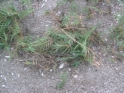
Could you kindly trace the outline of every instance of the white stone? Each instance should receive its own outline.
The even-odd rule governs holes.
[[[10,56],[5,56],[5,58],[10,58]]]
[[[50,69],[50,72],[52,72],[52,69]]]
[[[61,65],[60,63],[59,69],[63,69],[65,64],[63,62]]]
[[[70,71],[71,71],[71,68],[67,69]]]
[[[18,74],[18,77],[20,77],[20,74]]]
[[[2,85],[2,87],[7,87],[4,85]]]
[[[118,14],[117,16],[120,17],[122,15]]]
[[[42,73],[41,76],[44,76],[44,73]]]
[[[72,76],[75,78],[76,78],[79,76],[77,75]]]
[[[14,73],[11,73],[11,75],[14,75]]]

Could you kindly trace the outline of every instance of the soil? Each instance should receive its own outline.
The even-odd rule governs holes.
[[[124,51],[116,51],[116,47],[113,41],[109,37],[111,31],[109,30],[113,27],[117,25],[117,21],[115,18],[116,15],[123,14],[124,12],[124,3],[120,4],[119,2],[113,0],[112,4],[111,5],[111,14],[104,15],[102,14],[98,15],[96,14],[93,19],[84,22],[89,26],[94,25],[94,26],[100,23],[103,24],[97,29],[101,34],[102,32],[101,37],[105,40],[106,44],[107,45],[101,45],[96,47],[96,46],[92,47],[95,53],[100,55],[100,61],[96,62],[96,64],[95,65],[84,63],[83,63],[79,66],[76,68],[72,68],[67,64],[65,64],[64,68],[60,69],[59,70],[59,66],[55,69],[50,69],[49,71],[45,71],[41,69],[35,69],[34,67],[25,65],[24,62],[23,62],[18,59],[9,60],[9,53],[3,50],[0,50],[0,93],[124,93],[124,60],[123,56],[119,61],[115,56],[115,54],[118,53],[124,54]],[[55,9],[57,4],[57,0],[41,0],[43,1],[33,2],[33,6],[36,10],[31,14],[24,20],[23,21],[23,29],[25,29],[29,31],[29,33],[35,36],[39,37],[44,36],[47,29],[55,25],[53,20],[49,17],[44,15],[45,11],[47,10],[51,10],[51,11]],[[62,89],[57,89],[57,85],[62,82],[61,76],[65,74],[66,73],[67,75],[65,84]],[[76,0],[76,3],[80,6],[87,6],[85,0]],[[108,7],[107,3],[103,3],[99,5],[99,8],[104,10]],[[67,6],[61,6],[59,11],[66,11]],[[14,0],[15,6],[18,6],[19,2],[20,1]],[[110,52],[113,48],[114,52]]]

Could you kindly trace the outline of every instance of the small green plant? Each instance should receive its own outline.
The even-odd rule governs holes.
[[[47,38],[47,37],[42,38],[38,38],[34,39],[33,37],[28,35],[29,36],[26,36],[23,38],[19,40],[18,41],[16,47],[16,51],[20,50],[20,49],[24,51],[30,51],[28,52],[38,53],[36,54],[41,53],[45,51],[48,50],[52,42],[52,40]]]
[[[77,13],[71,12],[72,13],[65,14],[63,19],[62,22],[62,27],[73,27],[77,26],[81,23],[81,19],[79,15]]]
[[[16,39],[23,36],[23,33],[21,31],[20,24],[20,20],[22,19],[27,15],[32,12],[32,9],[21,10],[17,10],[12,3],[8,6],[0,8],[0,48],[8,47],[11,42],[12,45],[12,42],[18,40]]]
[[[24,36],[22,31],[21,33],[21,31],[19,21],[23,18],[33,10],[29,8],[29,9],[19,11],[14,8],[14,6],[12,6],[12,9],[9,7],[6,8],[6,12],[5,10],[1,10],[0,13],[0,34],[0,46],[1,48],[7,46],[12,42],[15,47],[15,55],[13,56],[20,54],[20,50],[22,54],[30,53],[33,55],[42,55],[47,54],[51,56],[52,55],[56,55],[54,56],[57,61],[66,61],[71,63],[71,66],[77,67],[79,64],[85,61],[86,62],[92,62],[95,55],[91,48],[92,43],[93,44],[98,45],[98,43],[100,39],[99,35],[96,31],[96,27],[86,27],[82,26],[83,18],[82,20],[82,15],[76,12],[77,8],[74,2],[71,2],[69,3],[73,5],[69,7],[71,12],[65,13],[63,14],[62,18],[59,19],[59,16],[55,15],[57,14],[52,14],[52,12],[46,11],[46,15],[54,15],[58,21],[56,22],[59,22],[59,26],[57,28],[53,28],[49,30],[47,35],[45,37],[39,38],[34,37],[29,35]],[[21,0],[23,6],[29,3],[24,1],[26,0]],[[28,64],[29,64],[34,61],[32,60],[28,60],[27,63]],[[45,63],[46,65],[48,64],[46,63]],[[67,1],[69,0],[65,0]]]
[[[124,1],[124,0],[118,0],[119,3],[123,3]]]
[[[77,12],[78,7],[77,3],[73,2],[69,5],[70,10],[74,12]]]
[[[63,20],[62,20],[60,28],[56,29],[51,29],[48,31],[48,35],[45,36],[45,37],[37,39],[32,39],[34,38],[30,36],[22,38],[17,44],[16,50],[22,49],[25,51],[27,51],[40,54],[43,52],[45,52],[49,54],[58,56],[57,59],[57,61],[65,61],[70,62],[72,66],[76,67],[77,66],[82,62],[85,61],[92,62],[94,55],[95,57],[94,53],[90,47],[91,44],[94,43],[98,44],[97,41],[97,40],[101,39],[97,37],[99,36],[98,35],[95,30],[96,27],[83,27],[82,28],[80,19],[81,17],[77,14],[65,14]]]
[[[95,56],[93,51],[90,48],[91,44],[95,43],[95,45],[98,45],[98,43],[100,40],[99,34],[95,32],[96,27],[83,27],[82,24],[82,20],[83,22],[82,16],[74,12],[64,14],[64,16],[62,20],[61,19],[61,24],[59,28],[57,29],[53,29],[49,31],[49,37],[52,38],[53,42],[53,43],[50,49],[51,49],[50,53],[53,54],[59,55],[60,56],[56,59],[59,61],[66,61],[71,62],[72,67],[73,66],[77,66],[82,62],[86,61],[91,62],[95,59],[92,58]]]
[[[53,13],[51,12],[47,12],[46,10],[46,14],[51,15],[49,14],[53,15],[56,20],[59,23],[59,27],[57,28],[49,29],[48,33],[45,37],[37,39],[23,37],[25,38],[21,40],[21,41],[17,43],[17,47],[16,50],[22,49],[26,51],[40,54],[43,52],[53,55],[56,55],[57,57],[56,61],[66,61],[72,64],[70,65],[75,67],[77,66],[81,63],[85,61],[88,62],[92,62],[94,59],[94,53],[91,48],[91,45],[95,43],[96,46],[100,40],[99,34],[97,33],[96,32],[96,27],[83,27],[82,24],[83,18],[82,20],[82,15],[77,14],[79,13],[73,12],[76,11],[72,9],[73,11],[66,13],[63,16],[63,18],[59,18],[59,16],[57,16]]]
[[[64,75],[63,73],[61,77],[61,81],[58,85],[57,83],[57,89],[62,89],[66,83],[67,75],[65,72]]]
[[[85,61],[91,62],[93,54],[93,51],[88,47],[90,40],[90,38],[93,34],[93,30],[94,32],[95,28],[87,29],[83,30],[83,27],[81,30],[77,28],[77,30],[75,27],[76,31],[75,29],[73,33],[73,29],[69,29],[65,30],[62,29],[61,31],[51,31],[50,36],[53,40],[54,44],[53,42],[52,49],[53,49],[52,53],[58,54],[64,57],[60,58],[57,59],[60,61],[68,61],[73,63],[71,64],[75,64],[75,62],[80,63],[78,62],[82,63],[80,62]],[[69,30],[71,31],[66,31]]]
[[[120,16],[119,15],[118,21],[118,25],[117,25],[115,29],[114,27],[114,33],[113,37],[115,38],[117,42],[117,47],[118,45],[120,50],[124,48],[124,40],[123,42],[124,38],[124,15]]]

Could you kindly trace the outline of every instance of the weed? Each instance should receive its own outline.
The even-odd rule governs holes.
[[[47,10],[46,9],[44,14],[47,15],[51,14],[49,13],[51,12]]]
[[[76,12],[77,12],[77,9],[78,5],[74,2],[72,2],[69,7],[71,11]]]
[[[86,61],[92,61],[87,59],[91,59],[91,58],[93,54],[93,53],[89,47],[88,49],[89,37],[91,37],[92,34],[95,29],[93,27],[92,29],[82,30],[84,31],[78,30],[76,29],[74,32],[70,30],[71,31],[63,30],[63,29],[60,31],[51,31],[50,36],[52,39],[53,37],[53,42],[54,42],[52,46],[53,52],[51,53],[55,53],[60,55],[64,57],[62,58],[57,59],[60,61],[68,61],[74,63],[74,62],[78,62],[82,60],[83,62],[83,60]]]
[[[62,18],[51,12],[47,11],[46,10],[46,15],[50,14],[54,16],[57,21],[60,25],[59,26],[49,30],[47,35],[45,37],[39,38],[35,38],[29,35],[25,36],[24,37],[23,32],[21,32],[20,24],[20,20],[23,18],[33,10],[29,8],[29,9],[18,11],[20,10],[16,10],[14,6],[8,7],[5,9],[0,10],[0,46],[1,48],[7,46],[8,46],[8,44],[14,41],[16,42],[12,43],[15,45],[15,53],[17,56],[20,52],[19,51],[31,53],[38,55],[43,54],[50,54],[50,58],[48,59],[51,59],[51,55],[56,55],[57,61],[65,61],[70,62],[72,66],[77,66],[82,62],[86,61],[87,62],[92,62],[96,56],[92,50],[91,47],[92,44],[98,45],[100,40],[99,34],[96,31],[96,27],[87,27],[82,26],[82,23],[83,19],[82,15],[74,11],[77,11],[77,6],[74,2],[70,2],[74,0],[63,0],[64,3],[68,1],[71,4],[70,9],[68,13],[64,13]],[[23,7],[26,3],[28,6],[29,2],[25,2],[25,0],[21,0]],[[26,64],[31,64],[32,60],[28,60]],[[62,88],[64,84],[65,83],[61,83],[59,87]],[[65,82],[64,80],[61,82]],[[51,65],[50,61],[49,64]]]
[[[81,62],[85,61],[92,62],[95,55],[91,48],[90,49],[91,44],[93,44],[97,45],[99,41],[100,38],[98,33],[95,32],[96,27],[83,27],[82,24],[83,19],[81,14],[80,16],[79,14],[75,12],[74,13],[75,9],[72,11],[64,14],[62,19],[58,16],[55,14],[51,12],[46,11],[46,14],[49,14],[54,15],[55,20],[57,20],[57,22],[61,25],[57,28],[54,28],[49,30],[48,33],[48,35],[42,38],[33,39],[33,38],[29,36],[30,37],[24,37],[21,41],[17,43],[16,50],[22,49],[25,51],[41,54],[43,52],[45,52],[52,55],[56,55],[57,59],[57,61],[66,61],[70,62],[72,66],[78,66]]]
[[[123,3],[124,1],[124,0],[118,0],[119,3]]]
[[[77,14],[72,14],[68,13],[70,14],[65,14],[63,20],[62,20],[60,28],[56,29],[57,28],[51,29],[48,31],[48,35],[42,38],[38,38],[34,40],[31,36],[26,37],[21,41],[17,43],[17,50],[22,49],[26,51],[33,52],[33,53],[37,53],[41,54],[43,52],[50,53],[52,55],[56,55],[57,57],[57,61],[66,61],[70,62],[72,66],[78,66],[81,62],[85,61],[92,62],[92,59],[94,55],[94,53],[90,48],[91,43],[97,43],[98,36],[98,34],[94,32],[96,27],[82,27],[81,24],[81,17]],[[80,27],[79,25],[80,23]]]
[[[81,23],[82,17],[77,14],[78,13],[70,12],[72,13],[65,14],[63,19],[62,22],[62,27],[73,27],[77,26]]]
[[[33,52],[31,53],[39,54],[49,49],[50,45],[51,47],[52,40],[47,38],[47,37],[42,38],[38,38],[34,39],[32,36],[28,35],[29,36],[26,36],[22,39],[18,40],[15,50],[16,54],[17,54],[19,50],[21,50],[27,52]]]
[[[120,50],[122,50],[124,47],[124,40],[123,42],[124,36],[124,26],[123,28],[124,24],[124,16],[123,15],[119,17],[118,20],[118,24],[116,28],[114,28],[114,33],[113,38],[114,36],[117,42],[117,47],[118,45]]]
[[[57,89],[62,89],[66,83],[67,75],[65,72],[63,75],[62,73],[61,79],[62,81],[58,84],[57,85]]]
[[[57,61],[66,61],[71,62],[72,67],[73,66],[76,66],[80,64],[81,62],[85,61],[92,62],[94,56],[94,52],[90,49],[91,44],[93,44],[98,45],[100,38],[99,34],[95,31],[96,27],[83,27],[82,25],[83,17],[77,13],[73,11],[72,13],[72,11],[65,14],[64,15],[61,21],[61,24],[59,21],[60,20],[59,17],[54,14],[54,18],[56,19],[57,17],[58,22],[62,25],[59,26],[59,28],[50,29],[49,33],[49,37],[52,38],[53,41],[50,52],[52,54],[58,55]]]
[[[0,48],[3,48],[9,46],[9,43],[13,43],[12,42],[17,40],[18,37],[22,37],[23,35],[21,31],[20,24],[20,20],[22,19],[28,14],[32,12],[32,9],[21,10],[17,10],[11,2],[11,5],[8,6],[1,9],[0,10]]]

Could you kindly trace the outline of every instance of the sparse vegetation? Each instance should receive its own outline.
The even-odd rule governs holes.
[[[115,25],[116,21],[113,17],[115,11],[113,11],[114,7],[116,4],[112,4],[114,0],[78,0],[62,0],[58,0],[57,6],[53,9],[51,5],[50,7],[51,9],[45,11],[45,15],[42,15],[42,9],[48,9],[50,8],[45,6],[49,0],[45,0],[42,5],[36,6],[39,4],[40,0],[34,0],[34,4],[37,1],[38,3],[32,5],[36,8],[36,12],[34,12],[33,21],[36,17],[40,19],[36,19],[37,22],[32,23],[32,19],[26,20],[26,22],[31,22],[28,24],[26,24],[28,32],[22,30],[21,26],[21,20],[25,18],[29,14],[33,11],[31,4],[28,0],[19,0],[19,4],[21,4],[19,9],[14,6],[14,4],[10,2],[8,6],[4,7],[0,7],[0,49],[8,48],[12,47],[9,52],[11,52],[12,57],[18,57],[16,61],[23,61],[24,65],[28,65],[29,67],[33,67],[40,68],[39,72],[35,74],[29,73],[20,78],[21,79],[27,75],[28,76],[32,75],[34,78],[34,75],[39,76],[41,75],[44,79],[39,82],[41,82],[47,78],[45,89],[42,90],[42,92],[46,91],[51,88],[51,85],[54,89],[56,88],[60,90],[56,90],[62,92],[61,89],[65,88],[66,83],[68,80],[68,84],[71,84],[68,91],[64,90],[64,92],[76,92],[78,87],[78,92],[86,91],[85,92],[89,91],[87,87],[91,84],[90,92],[97,87],[92,87],[95,84],[101,85],[99,91],[104,91],[103,89],[101,90],[101,86],[103,86],[100,82],[101,79],[97,75],[96,79],[100,79],[95,81],[95,76],[96,76],[97,70],[92,67],[85,68],[85,66],[80,66],[84,69],[72,69],[72,68],[63,69],[65,66],[65,68],[70,66],[73,67],[77,67],[83,62],[95,65],[97,68],[101,64],[101,60],[104,61],[108,61],[103,63],[103,67],[105,67],[105,71],[103,68],[101,71],[105,76],[109,69],[109,75],[105,77],[110,77],[113,73],[111,74],[112,70],[114,72],[116,71],[114,70],[121,71],[122,67],[120,63],[117,68],[113,65],[106,63],[108,62],[123,61],[124,55],[123,51],[124,47],[124,15],[119,15],[117,19],[117,24]],[[30,72],[31,71],[21,68],[16,68],[20,70],[12,73],[10,72],[14,71],[17,65],[21,66],[17,63],[8,73],[6,69],[8,79],[6,78],[6,74],[1,74],[2,82],[2,88],[6,88],[9,89],[8,85],[3,83],[8,80],[11,74],[12,80],[20,77],[22,71]],[[60,80],[57,84],[52,84],[54,80],[59,77],[54,77],[53,69],[59,66],[58,70],[59,69],[67,70],[70,78],[67,77],[67,73],[62,73]],[[30,92],[41,92],[40,88],[42,84],[38,86],[34,87],[37,84],[39,84],[35,78],[30,82],[26,82],[31,84],[27,87]],[[39,32],[37,36],[31,35],[34,30],[34,28],[37,33],[36,24],[44,26],[45,24],[46,32],[44,30],[42,38]],[[42,70],[48,70],[52,73],[52,77],[47,77]],[[108,31],[106,31],[109,27],[113,25],[114,23],[114,27],[112,27],[112,38],[110,38]],[[116,0],[117,4],[124,3],[123,2],[124,0]],[[110,92],[112,87],[106,87]],[[122,91],[124,90],[120,88],[119,90],[116,89],[112,90]],[[116,81],[120,81],[116,78],[118,77],[116,74],[115,77]],[[53,20],[51,21],[46,21],[47,18]],[[2,64],[2,71],[4,66],[7,62],[4,64]],[[73,86],[73,84],[79,84],[79,82],[81,86],[77,85]],[[40,28],[37,29],[42,32],[42,29]],[[95,83],[89,81],[93,79]],[[4,54],[5,58],[10,57],[5,55]],[[118,75],[123,76],[121,72]],[[52,23],[52,27],[48,26]],[[84,73],[84,71],[88,71],[88,73]],[[28,91],[23,89],[20,91]],[[30,28],[29,24],[31,23],[31,28]],[[77,87],[71,90],[71,88],[75,87]],[[116,40],[116,43],[112,42]],[[7,61],[2,59],[1,61]],[[19,88],[17,86],[17,92]],[[0,0],[0,2],[3,1],[5,0]],[[37,78],[39,81],[40,77]],[[51,90],[55,93],[56,91]],[[41,17],[46,17],[42,19]],[[107,79],[105,78],[103,82]],[[107,82],[111,80],[110,78]],[[16,91],[15,89],[11,91]],[[120,5],[118,9],[119,11]],[[101,76],[102,74],[98,74]],[[90,79],[89,77],[92,75]],[[107,21],[105,19],[106,17]],[[31,29],[33,27],[33,30]],[[56,71],[55,74],[56,76]],[[88,82],[87,80],[88,77]]]
[[[11,44],[15,46],[14,53],[14,54],[19,55],[19,51],[32,53],[38,55],[45,55],[43,54],[56,55],[53,57],[56,57],[56,61],[65,61],[69,62],[73,66],[78,66],[80,63],[85,62],[90,62],[90,63],[94,61],[96,56],[97,56],[92,49],[93,45],[97,46],[102,42],[103,42],[99,34],[96,30],[97,26],[87,26],[83,24],[82,24],[85,20],[85,19],[89,20],[90,18],[94,18],[94,14],[98,12],[99,13],[105,13],[107,14],[112,11],[109,11],[105,12],[93,6],[93,7],[90,6],[78,11],[78,9],[77,4],[73,1],[75,0],[62,0],[58,2],[57,8],[62,5],[69,3],[69,6],[67,10],[68,12],[61,13],[60,15],[56,15],[56,11],[48,11],[48,10],[45,12],[46,16],[52,16],[55,20],[57,24],[57,27],[50,28],[46,36],[38,38],[35,38],[30,35],[24,35],[23,32],[20,27],[20,20],[24,18],[27,15],[32,12],[32,9],[30,5],[29,1],[21,0],[23,10],[18,10],[12,5],[5,8],[1,8],[0,13],[0,48],[3,48],[8,46]],[[124,17],[122,16],[117,26],[114,30],[115,37],[121,50],[124,46],[124,42],[123,41],[124,37],[123,32],[123,21]],[[92,2],[97,3],[102,2],[102,0],[93,0]],[[25,4],[29,6],[29,8],[25,10],[24,6]],[[111,0],[107,0],[106,1],[109,5],[110,1]],[[86,0],[86,2],[90,2],[92,1],[90,0]]]
[[[123,28],[124,24],[124,16],[122,15],[118,17],[118,25],[117,25],[115,29],[114,27],[114,33],[113,37],[115,38],[117,42],[117,47],[118,45],[120,51],[121,50],[124,48],[124,40],[123,42],[124,36],[124,26]]]
[[[17,10],[11,2],[10,5],[5,7],[0,8],[0,48],[4,48],[9,46],[10,44],[14,44],[14,42],[18,42],[17,40],[24,37],[20,27],[20,20],[22,19],[27,15],[32,12],[32,9],[21,10]]]
[[[61,81],[58,85],[57,83],[57,89],[62,89],[66,83],[67,75],[66,73],[65,73],[61,75]]]

